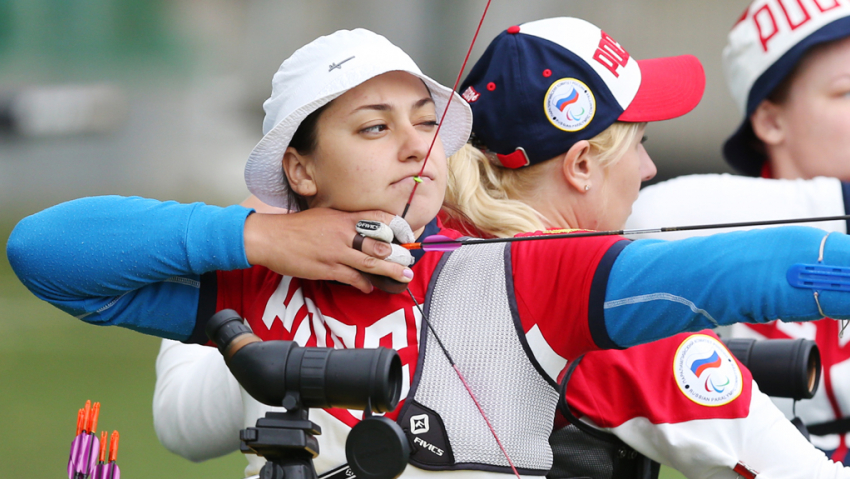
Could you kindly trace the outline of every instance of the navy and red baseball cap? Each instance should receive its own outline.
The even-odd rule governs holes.
[[[519,168],[545,161],[565,152],[576,142],[593,138],[615,122],[647,122],[671,119],[686,114],[698,104],[704,91],[705,77],[702,65],[696,57],[688,55],[637,61],[613,38],[591,23],[577,18],[560,17],[541,20],[510,27],[495,38],[470,72],[459,90],[473,110],[473,134],[489,151],[494,152],[504,167]]]
[[[723,52],[723,64],[728,87],[743,116],[743,121],[735,133],[724,143],[723,154],[728,163],[741,173],[752,176],[761,176],[767,159],[753,130],[749,119],[761,102],[767,98],[791,73],[802,58],[815,46],[850,36],[850,3],[835,1],[830,2],[812,1],[785,2],[777,0],[754,0],[733,27],[728,36],[728,42]]]

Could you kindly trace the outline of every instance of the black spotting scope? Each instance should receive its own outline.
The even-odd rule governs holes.
[[[402,380],[401,362],[396,351],[382,347],[374,349],[338,349],[316,347],[302,348],[292,341],[274,340],[265,342],[256,336],[235,311],[227,309],[212,315],[206,326],[206,334],[218,346],[231,372],[250,395],[264,404],[292,408],[294,404],[287,405],[284,400],[287,394],[297,393],[304,408],[339,408],[388,412],[394,410],[399,402]]]
[[[776,339],[760,340],[740,338],[722,340],[728,349],[750,370],[761,391],[769,396],[791,398],[796,400],[811,399],[815,394],[819,385],[821,370],[821,360],[818,347],[814,341],[803,339]]]

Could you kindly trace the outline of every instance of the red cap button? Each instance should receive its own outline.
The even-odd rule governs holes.
[[[516,26],[512,26],[507,29],[507,33],[512,34],[516,34],[520,32],[520,27],[515,25]]]

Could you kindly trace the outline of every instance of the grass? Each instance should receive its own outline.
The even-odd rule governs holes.
[[[66,474],[69,447],[75,431],[77,410],[89,399],[102,402],[99,430],[118,430],[121,435],[118,462],[125,477],[233,479],[242,477],[245,461],[238,452],[200,464],[192,463],[167,451],[159,444],[153,429],[151,406],[155,378],[154,363],[160,340],[119,328],[96,327],[75,320],[31,295],[13,274],[3,253],[0,262],[0,361],[0,411],[0,478],[56,479]],[[0,237],[4,246],[12,226],[0,224]],[[669,469],[662,471],[661,479],[678,479],[684,477]]]

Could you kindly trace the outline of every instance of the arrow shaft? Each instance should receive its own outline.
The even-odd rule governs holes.
[[[850,215],[840,215],[823,217],[786,219],[782,220],[768,220],[744,222],[678,226],[657,228],[613,230],[603,231],[579,231],[571,233],[557,234],[547,234],[528,236],[504,238],[472,239],[415,243],[408,244],[403,246],[409,249],[426,249],[432,246],[451,245],[462,245],[460,246],[479,244],[506,243],[529,241],[592,237],[617,235],[624,236],[644,234],[716,229],[765,226],[804,223],[810,223],[845,220],[850,220]]]

